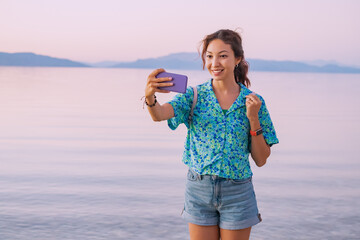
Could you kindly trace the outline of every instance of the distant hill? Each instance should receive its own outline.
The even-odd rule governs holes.
[[[283,72],[307,72],[330,73],[360,73],[360,68],[341,66],[333,64],[329,64],[322,66],[317,66],[295,61],[282,61],[266,60],[252,59],[248,59],[250,66],[250,71],[260,71]]]
[[[0,52],[0,66],[29,66],[33,67],[37,66],[42,67],[88,67],[90,66],[79,62],[77,62],[66,59],[55,58],[47,56],[34,54],[35,53],[8,53]]]
[[[284,72],[308,72],[331,73],[360,73],[360,68],[341,66],[334,64],[329,64],[321,66],[317,65],[313,65],[301,62],[293,61],[278,61],[270,60],[250,59],[246,59],[249,63],[250,67],[250,71],[261,71]],[[122,62],[114,65],[111,67],[118,68],[150,68],[181,69],[198,70],[202,69],[202,63],[201,59],[197,53],[177,53],[157,58],[140,59],[136,61],[130,62]]]
[[[0,66],[23,66],[56,67],[101,67],[124,68],[147,68],[152,69],[159,68],[189,70],[202,70],[202,62],[198,53],[192,52],[175,53],[156,58],[141,59],[130,62],[119,62],[107,61],[96,63],[82,63],[69,60],[34,54],[35,53],[8,53],[0,52]],[[341,66],[335,63],[328,64],[327,61],[325,65],[317,64],[312,64],[294,61],[280,61],[253,59],[247,59],[250,66],[250,71],[292,72],[307,72],[330,73],[360,73],[360,68],[345,66]]]
[[[177,69],[181,69],[198,70],[202,69],[202,64],[201,59],[197,53],[177,53],[157,58],[140,59],[133,62],[125,62],[119,63],[111,67],[118,68],[158,68]]]

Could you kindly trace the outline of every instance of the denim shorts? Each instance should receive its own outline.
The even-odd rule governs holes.
[[[256,199],[251,178],[238,180],[223,178],[211,175],[200,175],[190,169],[188,172],[187,177],[185,193],[185,204],[182,216],[186,221],[198,225],[207,226],[218,225],[221,229],[235,230],[247,228],[261,222],[261,217],[258,211]]]

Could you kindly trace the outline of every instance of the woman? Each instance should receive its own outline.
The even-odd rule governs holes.
[[[184,123],[188,128],[188,132],[182,161],[189,167],[186,186],[183,217],[189,224],[190,239],[194,240],[201,239],[207,240],[249,239],[251,227],[261,221],[252,184],[252,174],[249,162],[249,152],[258,167],[263,166],[270,154],[270,146],[279,142],[264,101],[261,96],[254,94],[247,88],[250,84],[247,74],[248,68],[242,47],[242,40],[238,33],[230,30],[220,30],[203,38],[201,55],[203,62],[203,68],[207,68],[212,78],[208,81],[197,86],[198,98],[195,108],[192,122],[188,124],[188,118],[194,95],[194,90],[190,86],[185,93],[176,95],[172,101],[161,105],[156,101],[155,92],[167,93],[157,87],[172,86],[168,78],[155,78],[164,69],[158,69],[149,74],[145,91],[145,101],[151,116],[154,121],[168,120],[169,127],[174,130],[179,124]]]

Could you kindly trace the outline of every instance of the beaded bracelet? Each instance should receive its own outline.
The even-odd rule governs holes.
[[[151,105],[147,103],[146,98],[146,96],[144,100],[145,104],[149,107],[152,107],[156,105],[157,101],[156,97],[154,94],[154,99],[155,99],[153,104],[151,104]]]

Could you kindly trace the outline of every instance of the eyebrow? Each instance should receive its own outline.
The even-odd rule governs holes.
[[[227,50],[223,50],[219,52],[219,54],[225,52],[229,52]],[[213,52],[207,51],[205,52],[209,53],[211,53]]]

